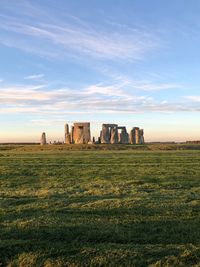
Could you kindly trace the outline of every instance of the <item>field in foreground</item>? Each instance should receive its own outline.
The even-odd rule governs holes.
[[[149,150],[68,150],[63,146],[42,148],[38,146],[0,146],[0,266],[19,266],[23,267],[34,266],[56,267],[60,266],[155,266],[200,266],[200,150],[155,151]]]

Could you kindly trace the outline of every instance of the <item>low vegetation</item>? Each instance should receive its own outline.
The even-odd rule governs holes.
[[[140,146],[120,145],[112,146],[68,146],[62,145],[42,146],[27,146],[20,145],[0,146],[0,266],[19,267],[37,266],[42,267],[81,266],[130,266],[143,267],[200,266],[200,146],[191,144],[183,145],[158,144]]]

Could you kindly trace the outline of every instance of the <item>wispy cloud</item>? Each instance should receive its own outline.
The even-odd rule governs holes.
[[[40,79],[44,77],[44,74],[34,74],[36,75],[31,75],[24,77],[24,79],[29,80],[36,80]]]
[[[120,86],[118,84],[114,85],[106,86],[102,84],[98,84],[89,86],[85,89],[84,89],[83,93],[87,95],[105,95],[109,97],[110,96],[124,97],[128,97],[128,95],[124,93],[124,91],[118,87]]]
[[[160,41],[158,37],[144,30],[134,28],[132,29],[128,28],[122,31],[117,28],[113,29],[113,31],[108,31],[104,29],[99,29],[89,26],[80,20],[75,24],[63,22],[46,23],[40,13],[38,12],[37,22],[35,21],[30,22],[30,20],[24,18],[23,20],[15,17],[0,15],[0,28],[4,33],[0,39],[0,43],[40,54],[56,56],[66,56],[70,53],[75,56],[79,53],[79,56],[87,56],[104,59],[109,59],[132,60],[141,59],[147,51],[154,49],[160,45]]]
[[[175,82],[170,82],[168,81],[160,75],[155,73],[152,76],[151,72],[150,75],[146,75],[146,79],[135,79],[133,78],[129,75],[122,73],[113,72],[112,70],[104,69],[99,69],[101,68],[97,69],[104,75],[108,77],[112,82],[112,83],[116,83],[119,87],[124,87],[129,88],[135,92],[155,92],[159,91],[176,90],[180,90],[186,88],[183,84]]]
[[[196,102],[200,102],[200,96],[196,95],[198,96],[185,96],[185,98],[191,101]]]
[[[136,85],[135,83],[134,88],[138,89],[139,90],[148,92],[149,91],[160,91],[174,89],[179,89],[183,88],[183,86],[179,84],[165,83],[160,83],[144,82],[136,82]]]
[[[0,101],[1,105],[0,112],[2,114],[18,113],[48,115],[55,116],[53,115],[80,114],[100,113],[105,114],[119,114],[128,113],[132,114],[136,113],[153,112],[167,112],[200,111],[199,103],[200,97],[196,97],[194,102],[194,97],[189,96],[185,98],[173,102],[165,99],[157,101],[154,97],[144,94],[138,95],[127,91],[117,85],[95,84],[77,90],[73,88],[62,88],[49,90],[47,85],[40,84],[36,86],[34,85],[8,85],[1,88],[0,93]]]

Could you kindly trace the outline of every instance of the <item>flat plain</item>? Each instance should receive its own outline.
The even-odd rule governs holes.
[[[120,146],[102,146],[70,147],[63,145],[57,146],[1,145],[0,151],[0,266],[18,266],[22,267],[37,266],[53,267],[64,266],[137,266],[141,267],[176,266],[200,266],[200,146],[152,145],[140,147]]]

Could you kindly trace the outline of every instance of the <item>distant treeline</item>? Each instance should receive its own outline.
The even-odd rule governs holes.
[[[10,142],[6,143],[0,143],[0,145],[38,145],[41,143],[36,142],[38,143],[32,142]]]
[[[200,140],[195,140],[197,141],[186,141],[186,144],[200,144]]]

